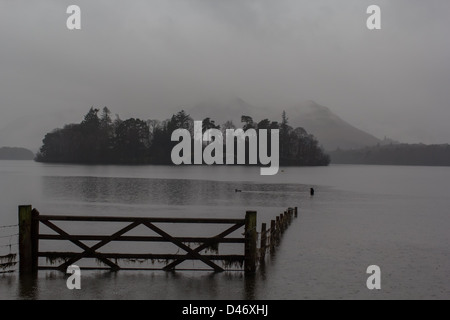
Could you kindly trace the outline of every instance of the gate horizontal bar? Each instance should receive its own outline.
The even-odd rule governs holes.
[[[40,221],[64,221],[99,222],[139,222],[162,223],[184,223],[207,224],[240,224],[244,225],[246,220],[242,219],[219,219],[197,218],[157,218],[135,217],[124,217],[90,216],[58,216],[40,215],[37,219]]]
[[[90,241],[100,241],[108,239],[111,236],[95,235],[72,235],[66,236],[58,235],[40,234],[39,237],[40,240],[69,240]],[[112,241],[135,242],[172,242],[162,237],[140,236],[122,236]],[[196,237],[175,237],[175,239],[182,242],[191,243],[203,243],[211,240],[214,238]],[[223,238],[213,242],[216,243],[245,243],[245,238]]]

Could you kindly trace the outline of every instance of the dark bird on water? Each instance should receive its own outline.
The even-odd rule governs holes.
[[[235,188],[235,192],[242,192],[242,190],[236,189]]]
[[[310,195],[313,196],[315,195],[315,191],[314,188],[310,188]]]

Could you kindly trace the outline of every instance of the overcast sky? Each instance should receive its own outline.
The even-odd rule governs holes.
[[[370,0],[225,0],[151,0],[41,1],[0,0],[0,128],[21,116],[80,109],[81,115],[91,106],[107,106],[124,117],[167,118],[169,108],[195,104],[207,99],[239,96],[250,104],[280,109],[309,99],[326,106],[352,124],[381,138],[385,135],[404,142],[450,143],[450,0]],[[75,3],[82,8],[82,31],[69,31],[66,27],[66,7]],[[366,9],[373,3],[382,7],[382,31],[369,31],[366,27]]]

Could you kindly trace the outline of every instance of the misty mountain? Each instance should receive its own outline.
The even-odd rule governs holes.
[[[34,154],[30,150],[22,148],[1,147],[3,148],[0,148],[0,160],[33,160],[34,158]]]
[[[320,105],[312,101],[309,101],[286,110],[291,125],[296,127],[298,126],[302,127],[316,137],[325,150],[330,151],[338,149],[351,149],[377,145],[381,140],[366,132],[351,125],[332,112],[329,108]]]
[[[330,151],[338,149],[350,149],[376,145],[382,141],[368,133],[353,126],[332,112],[329,108],[319,105],[312,101],[308,101],[285,109],[289,120],[289,124],[293,127],[301,127],[316,137],[325,150]],[[200,120],[200,115],[207,115],[213,119],[225,119],[232,120],[238,127],[240,124],[241,115],[247,115],[253,117],[256,122],[265,118],[276,119],[281,121],[282,107],[278,106],[277,111],[266,109],[254,106],[239,98],[236,98],[223,101],[208,101],[197,105],[187,110],[194,119]]]

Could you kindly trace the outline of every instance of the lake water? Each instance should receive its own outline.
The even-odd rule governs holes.
[[[82,272],[82,291],[69,291],[66,287],[66,275],[52,271],[40,271],[38,280],[20,279],[17,273],[0,275],[0,299],[300,299],[450,299],[450,168],[430,167],[353,166],[335,165],[324,168],[285,168],[276,177],[259,176],[259,168],[237,167],[99,166],[47,165],[24,161],[0,161],[0,226],[17,224],[17,206],[23,204],[31,204],[43,214],[79,215],[199,217],[224,218],[244,218],[246,210],[258,210],[258,224],[268,222],[288,207],[299,206],[299,215],[284,235],[276,254],[267,260],[265,268],[252,277],[244,277],[241,272],[219,273],[182,271],[173,273],[158,271],[122,271],[115,273],[92,271]],[[382,290],[371,291],[366,288],[366,268],[371,265],[379,265],[382,273]],[[197,236],[201,234],[214,234],[217,230],[202,227],[176,228],[168,229],[176,235]],[[65,224],[65,230],[76,233],[99,233],[98,225],[91,224],[79,226]],[[125,252],[137,249],[134,244],[120,243],[118,248]],[[0,237],[18,232],[16,228],[0,229]],[[15,243],[17,238],[0,238],[0,246]],[[18,250],[13,247],[0,247],[0,256]],[[41,243],[49,252],[56,248],[56,243]],[[316,196],[312,198],[308,195],[310,186],[316,188]],[[220,253],[235,250],[224,246]],[[177,248],[167,248],[170,253],[177,253]],[[154,250],[167,250],[163,245]],[[186,267],[192,267],[192,262],[185,262]],[[243,193],[236,193],[234,189],[241,189]]]

